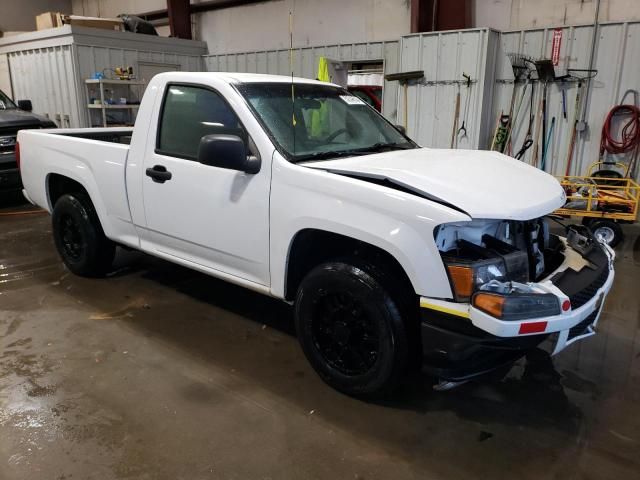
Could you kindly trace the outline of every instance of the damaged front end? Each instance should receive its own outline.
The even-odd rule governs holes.
[[[566,238],[550,233],[546,218],[525,221],[501,220],[478,220],[440,225],[433,234],[448,275],[452,293],[449,299],[421,298],[423,355],[425,368],[443,380],[458,382],[510,364],[553,335],[555,343],[553,353],[557,353],[572,342],[593,334],[604,299],[613,281],[613,250],[599,242],[584,227],[568,227]]]

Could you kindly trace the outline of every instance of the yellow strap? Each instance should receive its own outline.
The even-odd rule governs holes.
[[[423,308],[429,309],[452,315],[457,316],[464,318],[470,318],[469,312],[463,312],[455,309],[449,308],[443,306],[430,303],[425,301],[426,300],[421,300],[419,305]]]

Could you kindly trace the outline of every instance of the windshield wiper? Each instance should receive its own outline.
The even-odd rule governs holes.
[[[409,142],[399,143],[388,143],[380,142],[370,146],[354,149],[331,151],[317,152],[296,157],[294,162],[319,160],[343,157],[348,156],[354,156],[365,155],[369,153],[375,153],[390,150],[404,150],[414,148]]]
[[[328,159],[349,156],[353,156],[364,155],[369,152],[358,149],[351,149],[349,150],[326,151],[297,156],[294,158],[295,163],[302,161],[308,161]]]
[[[403,150],[415,148],[409,142],[397,143],[388,143],[380,142],[365,148],[359,150],[363,151],[372,152],[379,152],[387,150]]]

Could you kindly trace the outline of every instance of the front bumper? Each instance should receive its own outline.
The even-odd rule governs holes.
[[[554,355],[573,343],[594,334],[605,298],[611,288],[614,278],[613,262],[615,255],[610,247],[602,245],[585,258],[567,246],[565,260],[559,268],[543,281],[529,285],[541,293],[552,293],[558,297],[560,304],[566,300],[571,302],[573,308],[556,316],[514,321],[503,321],[481,311],[471,305],[423,297],[420,299],[421,313],[421,331],[423,351],[423,364],[426,370],[445,380],[458,381],[482,374],[513,362],[524,355],[528,350],[537,346],[551,335],[555,336]],[[535,333],[519,333],[530,329],[536,323]]]

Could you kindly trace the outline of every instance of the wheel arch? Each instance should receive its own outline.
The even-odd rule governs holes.
[[[288,251],[284,279],[284,298],[290,302],[294,299],[299,285],[306,274],[316,266],[327,261],[351,255],[355,255],[373,261],[382,267],[391,269],[393,275],[397,277],[404,288],[410,289],[410,293],[416,294],[413,284],[403,265],[393,254],[378,246],[354,237],[326,230],[314,228],[306,228],[297,232],[291,240]]]
[[[66,194],[80,193],[87,196],[91,202],[103,229],[108,236],[109,227],[108,222],[105,222],[106,213],[104,211],[103,205],[100,204],[99,195],[96,188],[93,188],[81,179],[68,174],[69,173],[49,172],[45,178],[45,186],[46,198],[48,203],[49,211],[52,212],[56,202],[60,197]]]
[[[52,211],[57,201],[62,195],[74,193],[81,193],[85,194],[93,201],[90,194],[81,182],[66,175],[55,173],[49,173],[46,178],[46,184],[47,200],[50,208]]]

